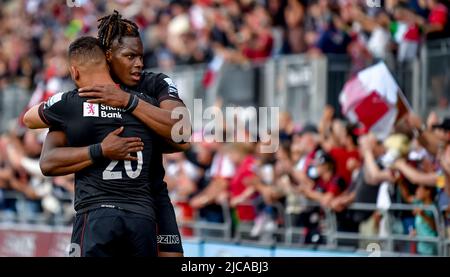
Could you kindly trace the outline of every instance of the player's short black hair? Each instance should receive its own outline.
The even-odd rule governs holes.
[[[114,10],[114,12],[110,15],[105,16],[99,19],[98,32],[98,38],[104,50],[111,49],[113,41],[117,39],[120,43],[121,38],[126,36],[135,37],[139,37],[139,30],[137,25],[133,22],[127,19],[123,19],[121,15],[118,11]]]
[[[97,38],[89,36],[85,36],[77,39],[71,43],[69,47],[68,54],[70,60],[75,59],[79,60],[82,62],[96,63],[100,63],[105,60],[105,56],[103,50],[102,52],[101,46]]]

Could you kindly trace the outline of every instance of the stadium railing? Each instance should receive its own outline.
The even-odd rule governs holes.
[[[221,238],[228,241],[232,239],[232,220],[230,210],[228,203],[224,202],[220,204],[222,214],[223,222],[209,222],[205,219],[201,218],[199,210],[194,210],[193,218],[186,221],[178,220],[179,228],[188,228],[193,230],[193,234],[195,237],[208,238]]]
[[[393,213],[406,212],[410,212],[420,206],[410,204],[391,204],[389,209],[379,209],[375,204],[361,203],[354,203],[346,209],[349,211],[356,211],[381,212],[388,223],[384,225],[386,228],[386,234],[365,235],[354,232],[346,232],[338,231],[336,213],[329,209],[321,209],[322,213],[320,218],[321,234],[325,239],[324,247],[328,249],[336,249],[343,248],[348,249],[348,246],[341,247],[340,240],[350,240],[355,241],[360,245],[367,243],[378,243],[383,251],[387,253],[398,253],[398,242],[409,243],[428,242],[436,245],[437,255],[442,256],[449,256],[448,249],[450,243],[450,239],[446,238],[445,229],[445,225],[442,215],[435,206],[421,206],[419,207],[425,211],[430,211],[433,215],[434,220],[438,235],[435,237],[414,237],[394,231],[392,226],[394,221],[398,216]],[[247,239],[243,240],[243,234],[249,233],[253,226],[253,222],[247,222],[239,224],[236,228],[235,237],[223,237],[222,239],[238,242],[242,241],[255,243],[257,245],[275,245],[282,244],[290,247],[295,246],[302,247],[309,246],[299,242],[295,242],[294,236],[301,237],[305,230],[305,227],[296,226],[291,219],[291,214],[286,212],[282,205],[279,209],[284,211],[284,224],[280,225],[272,235],[285,238],[274,241],[268,240],[266,236],[263,240]],[[207,230],[231,230],[231,224],[227,223],[205,223],[198,217],[188,224],[195,229],[207,231],[205,232],[197,232],[196,237],[203,239],[218,239],[218,236],[206,236],[203,234],[208,234]],[[317,208],[321,206],[317,203],[309,202],[304,204],[303,208]],[[229,211],[229,206],[223,205],[224,217]],[[180,226],[185,226],[185,223],[180,222]],[[360,247],[355,249],[356,252]]]
[[[386,231],[384,235],[378,235],[368,236],[357,233],[343,232],[338,231],[336,226],[334,226],[331,239],[329,243],[336,246],[339,239],[347,239],[356,240],[360,242],[364,240],[377,241],[382,241],[386,243],[385,249],[391,252],[395,252],[395,242],[427,242],[434,243],[436,246],[438,255],[443,255],[443,243],[445,239],[445,234],[442,226],[442,217],[435,206],[431,205],[425,206],[420,206],[420,208],[425,211],[429,211],[433,213],[433,219],[437,230],[438,236],[434,237],[413,237],[409,235],[401,234],[396,233],[393,229],[395,216],[391,213],[400,212],[411,212],[419,206],[408,204],[391,204],[388,209],[379,209],[376,204],[360,203],[355,203],[347,208],[347,210],[354,211],[368,211],[372,212],[379,211],[386,219],[386,224],[384,224],[385,230]],[[329,213],[332,217],[332,221],[336,222],[336,214],[332,212],[333,213]]]
[[[59,213],[55,214],[48,212],[43,212],[39,211],[41,207],[40,202],[42,199],[33,200],[26,198],[24,194],[16,191],[2,191],[0,195],[0,222],[27,223],[33,224],[60,225],[66,225],[72,222],[71,214],[65,214],[62,208]],[[55,196],[61,208],[63,202],[70,203],[72,206],[73,196],[69,193]]]
[[[376,204],[360,203],[355,203],[348,207],[346,211],[366,211],[370,213],[380,212],[386,220],[384,235],[377,234],[367,235],[354,232],[344,232],[338,230],[336,213],[329,209],[321,209],[320,223],[321,229],[321,234],[325,239],[321,246],[330,249],[349,249],[339,243],[343,240],[355,241],[360,246],[353,250],[363,249],[364,243],[379,243],[381,249],[387,253],[399,253],[398,243],[413,243],[426,242],[436,244],[438,256],[449,256],[450,242],[447,231],[445,212],[448,207],[442,207],[438,210],[435,205],[423,206],[408,204],[391,204],[388,209],[379,209]],[[275,203],[273,206],[278,216],[277,221],[277,229],[271,234],[272,240],[266,236],[257,238],[248,236],[255,222],[242,222],[236,225],[234,231],[230,206],[225,202],[221,204],[224,223],[209,222],[201,218],[199,212],[195,210],[193,218],[187,221],[179,220],[179,228],[192,228],[194,237],[204,240],[210,239],[223,241],[252,243],[256,245],[281,245],[291,247],[309,247],[294,237],[303,237],[306,227],[298,226],[292,221],[292,214],[280,203]],[[417,207],[432,213],[437,233],[436,237],[414,237],[401,233],[393,229],[395,219],[399,218],[398,212],[411,212]],[[37,226],[47,225],[58,226],[70,226],[71,222],[62,216],[54,216],[50,219],[49,214],[35,212],[31,214],[25,209],[16,208],[15,211],[0,209],[0,223],[29,224]],[[14,200],[16,205],[23,205],[27,200],[24,195],[18,192],[2,192],[2,200]],[[301,204],[303,211],[313,208],[321,208],[318,203],[308,201]],[[71,195],[59,198],[64,201],[71,201]],[[255,202],[246,203],[254,206]]]

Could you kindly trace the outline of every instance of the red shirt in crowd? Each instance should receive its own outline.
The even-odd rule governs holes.
[[[259,60],[264,59],[270,56],[271,54],[272,49],[273,45],[273,37],[269,35],[261,35],[257,40],[256,45],[252,47],[252,46],[248,45],[243,48],[243,55],[247,57],[248,59],[253,60]]]
[[[230,192],[232,197],[236,197],[245,191],[247,187],[244,180],[251,178],[255,176],[254,168],[255,164],[255,160],[253,156],[249,155],[243,161],[236,170],[235,174],[232,178],[230,182]],[[240,220],[247,221],[255,220],[256,214],[254,206],[245,204],[246,205],[239,205],[236,207],[236,211]]]
[[[323,193],[332,193],[334,197],[335,196],[339,195],[342,191],[342,189],[340,185],[340,180],[341,180],[339,176],[335,175],[329,181],[325,181],[321,178],[319,178],[315,185],[314,190],[319,191]]]
[[[347,161],[353,158],[359,161],[361,160],[361,158],[358,151],[356,150],[348,151],[344,148],[339,147],[335,147],[328,152],[332,156],[336,163],[336,171],[337,175],[341,177],[344,181],[347,187],[349,185],[351,181],[352,171],[348,170],[347,167]]]
[[[432,24],[440,25],[445,26],[447,22],[447,19],[448,11],[446,6],[440,3],[439,3],[431,10],[428,19],[429,23]]]

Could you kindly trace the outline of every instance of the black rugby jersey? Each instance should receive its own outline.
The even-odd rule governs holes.
[[[55,129],[63,130],[66,134],[69,147],[80,147],[102,142],[101,141],[111,132],[123,125],[124,129],[120,136],[125,137],[140,137],[144,144],[144,150],[133,154],[138,157],[138,161],[114,161],[105,159],[75,173],[75,211],[80,212],[103,206],[120,208],[148,216],[155,220],[154,203],[151,193],[152,165],[151,161],[153,153],[154,132],[131,114],[122,112],[120,108],[114,108],[101,104],[86,103],[87,98],[79,97],[77,89],[69,92],[59,93],[53,96],[45,103],[40,106],[39,113],[42,120]],[[157,102],[146,95],[127,90],[130,93],[136,94],[142,99],[153,104]]]

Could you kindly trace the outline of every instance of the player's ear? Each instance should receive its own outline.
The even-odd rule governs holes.
[[[69,69],[71,77],[73,81],[77,81],[80,77],[80,75],[78,70],[75,66],[71,65]]]

